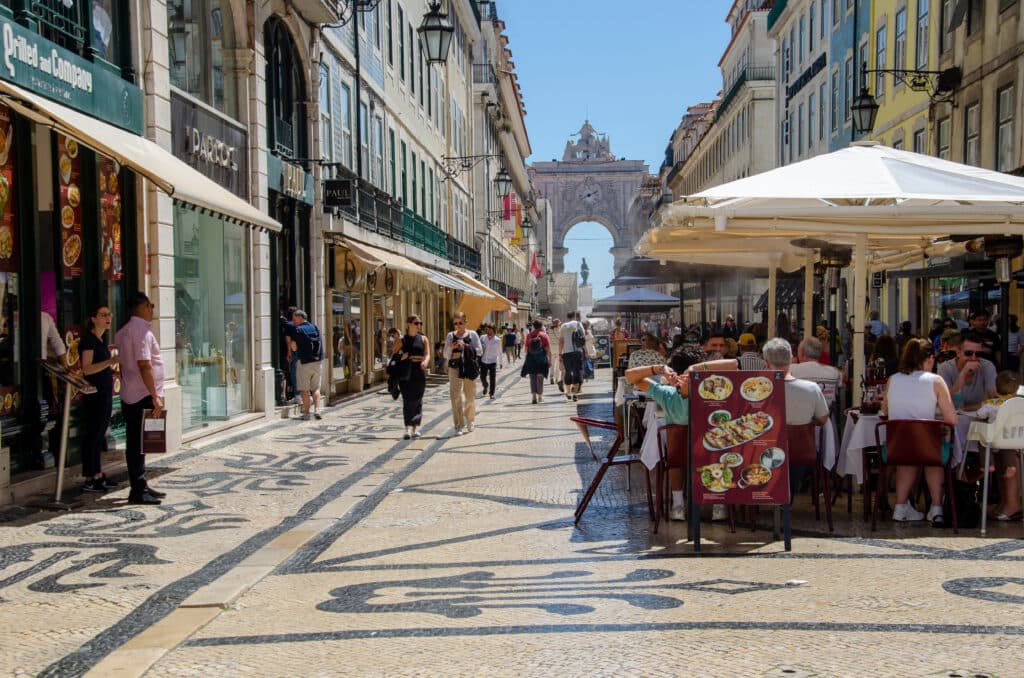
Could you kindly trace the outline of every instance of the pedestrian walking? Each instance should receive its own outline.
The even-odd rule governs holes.
[[[485,336],[481,338],[480,375],[482,386],[482,397],[488,397],[495,400],[496,374],[496,369],[504,367],[501,362],[502,352],[502,340],[495,335],[495,325],[485,325]],[[513,332],[507,332],[506,336],[514,336]]]
[[[562,381],[563,378],[561,361],[560,358],[551,360],[550,371],[550,382],[558,386],[559,391],[564,392],[564,385]],[[555,317],[551,324],[551,336],[556,345],[554,346],[552,351],[556,356],[560,356],[562,351],[560,329],[561,321]]]
[[[506,326],[502,339],[502,347],[504,351],[506,361],[511,364],[515,361],[516,357],[515,353],[516,349],[516,340],[517,332],[514,327],[510,328]]]
[[[426,377],[430,364],[430,341],[422,332],[422,318],[417,315],[410,315],[407,319],[406,333],[396,345],[395,350],[398,358],[396,370],[399,387],[403,401],[403,417],[405,428],[404,439],[416,438],[420,437],[419,429],[422,419],[422,407],[426,384]]]
[[[582,323],[584,328],[585,338],[583,376],[585,381],[593,380],[595,376],[594,367],[597,356],[596,345],[596,339],[591,330],[591,322],[588,320]]]
[[[287,318],[280,318],[281,328],[295,344],[293,359],[297,358],[296,375],[296,386],[302,397],[302,420],[309,420],[311,412],[316,419],[322,419],[320,385],[322,377],[322,365],[324,356],[322,336],[318,327],[308,320],[307,314],[302,309],[296,309],[292,314],[290,323]]]
[[[534,320],[533,325],[533,330],[527,335],[526,340],[527,352],[521,372],[522,377],[529,376],[532,399],[533,405],[543,401],[543,394],[544,382],[548,375],[551,363],[551,349],[549,337],[543,330],[543,325],[540,320]]]
[[[478,334],[466,328],[465,313],[457,312],[452,319],[454,328],[446,337],[444,348],[444,356],[448,363],[451,406],[456,435],[472,432],[474,428],[476,379],[479,372],[479,357],[481,353],[481,342]]]
[[[112,412],[113,382],[113,369],[117,364],[117,352],[109,350],[105,336],[111,325],[112,313],[106,305],[99,305],[90,312],[87,323],[87,330],[80,339],[78,346],[84,378],[97,390],[92,394],[83,394],[84,419],[85,429],[82,439],[82,473],[86,480],[84,490],[88,492],[104,492],[110,488],[102,471],[101,455]]]
[[[148,485],[145,470],[145,459],[142,449],[142,429],[145,410],[152,410],[153,417],[159,417],[163,412],[165,370],[159,345],[152,331],[154,305],[145,293],[137,292],[131,298],[128,305],[132,315],[128,322],[118,331],[115,338],[122,380],[120,395],[126,430],[126,448],[125,452],[130,488],[128,504],[158,505],[166,494],[155,490]]]
[[[566,322],[562,323],[559,329],[561,352],[561,359],[565,389],[565,396],[568,401],[578,401],[578,396],[582,384],[583,356],[583,351],[585,347],[585,332],[578,318],[578,312],[569,312]]]
[[[525,326],[517,329],[516,334],[515,359],[518,360],[522,357],[522,352],[527,332]]]

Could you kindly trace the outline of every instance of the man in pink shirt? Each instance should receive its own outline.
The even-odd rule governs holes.
[[[120,394],[126,429],[126,457],[130,485],[129,504],[157,505],[165,494],[148,487],[145,475],[145,459],[142,450],[142,431],[144,410],[152,409],[155,417],[163,412],[164,378],[164,365],[158,343],[152,331],[153,304],[144,293],[138,292],[128,301],[132,317],[116,334],[115,343],[119,353],[122,385]]]

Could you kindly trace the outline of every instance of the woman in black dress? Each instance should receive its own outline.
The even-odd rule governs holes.
[[[412,315],[407,318],[407,332],[395,346],[395,352],[399,358],[396,372],[403,401],[403,414],[405,429],[404,440],[420,436],[419,428],[421,424],[423,399],[426,383],[426,376],[430,363],[430,342],[422,332],[422,321],[419,315]]]
[[[91,310],[87,324],[87,330],[80,339],[79,346],[83,373],[86,380],[96,388],[95,394],[83,395],[83,405],[85,409],[85,432],[82,438],[82,473],[86,479],[85,492],[103,492],[110,488],[101,469],[101,455],[107,430],[111,416],[113,389],[113,368],[117,363],[116,350],[112,356],[104,337],[111,326],[112,315],[108,306],[100,305]]]

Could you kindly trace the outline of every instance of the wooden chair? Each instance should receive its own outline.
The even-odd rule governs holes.
[[[876,424],[875,433],[876,443],[880,452],[879,478],[871,513],[871,528],[873,532],[876,528],[876,514],[882,497],[888,494],[885,484],[887,465],[904,466],[941,467],[945,469],[945,492],[950,501],[951,517],[954,533],[958,533],[955,499],[953,490],[952,453],[946,463],[942,461],[943,442],[953,443],[953,428],[938,420],[887,419]],[[885,431],[885,453],[881,454],[882,450],[881,433]],[[941,499],[932,497],[933,501]]]
[[[834,531],[832,515],[831,486],[824,467],[823,455],[818,451],[823,448],[824,435],[823,428],[812,421],[811,423],[799,425],[787,425],[787,434],[789,461],[790,468],[801,466],[808,466],[812,468],[812,500],[815,511],[815,519],[820,521],[819,487],[823,488],[827,524],[830,533]]]
[[[590,449],[592,456],[597,460],[590,439],[589,429],[593,428],[601,430],[615,431],[616,436],[592,481],[585,493],[575,512],[575,524],[578,524],[587,507],[609,467],[622,465],[643,464],[639,454],[631,454],[619,455],[618,451],[623,441],[623,433],[621,428],[614,422],[577,416],[573,416],[569,419],[574,422],[580,430]],[[655,512],[651,488],[650,478],[645,467],[644,472],[646,483],[648,506],[650,517],[654,521]]]

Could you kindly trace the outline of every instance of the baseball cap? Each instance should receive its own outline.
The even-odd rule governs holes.
[[[751,333],[744,333],[739,336],[738,343],[741,346],[756,346],[757,342],[755,336]]]

